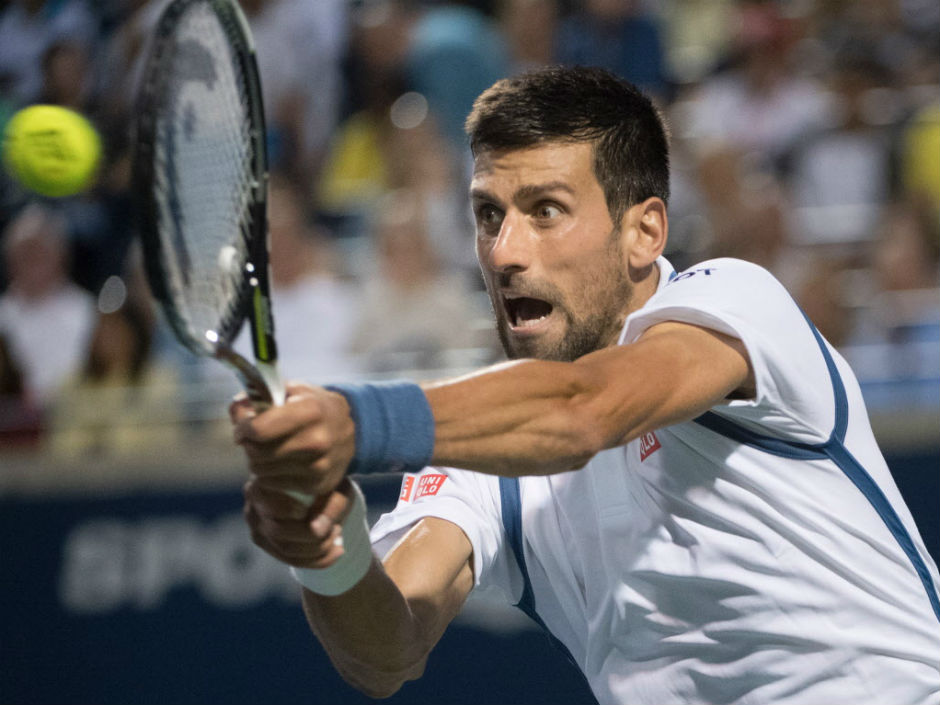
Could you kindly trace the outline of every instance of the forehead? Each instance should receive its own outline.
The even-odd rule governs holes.
[[[573,191],[592,188],[598,185],[593,168],[593,145],[587,142],[551,142],[521,149],[505,150],[486,150],[475,155],[471,191],[482,190],[514,191],[522,186],[550,182],[564,183]]]

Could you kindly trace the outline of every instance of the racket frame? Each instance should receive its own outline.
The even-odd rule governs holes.
[[[271,306],[267,224],[268,171],[263,103],[254,45],[247,21],[235,0],[173,0],[164,10],[156,26],[138,97],[133,178],[146,275],[154,297],[159,303],[177,339],[197,355],[213,357],[234,369],[251,399],[263,404],[282,404],[285,396],[284,386],[277,370],[277,350]],[[244,82],[249,126],[251,183],[247,222],[240,233],[247,256],[237,294],[229,311],[220,313],[219,330],[207,332],[205,340],[196,340],[167,283],[168,273],[164,263],[167,245],[160,234],[159,209],[154,193],[155,172],[154,165],[158,102],[165,93],[168,72],[161,70],[167,48],[181,18],[190,7],[201,3],[207,5],[216,14]],[[231,344],[246,319],[249,323],[254,357],[254,365],[233,349]]]

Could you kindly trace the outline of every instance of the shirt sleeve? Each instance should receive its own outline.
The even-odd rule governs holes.
[[[828,439],[835,415],[832,385],[827,367],[810,324],[788,292],[766,269],[741,260],[724,258],[704,262],[678,274],[655,294],[646,305],[628,318],[620,341],[624,344],[635,342],[647,329],[659,323],[673,321],[702,326],[739,339],[744,343],[755,375],[756,397],[752,400],[737,400],[716,406],[714,410],[757,432],[808,443],[818,443]]]
[[[425,517],[437,517],[457,525],[465,534],[472,545],[473,557],[474,591],[479,592],[497,591],[510,601],[517,578],[514,573],[518,571],[505,538],[501,517],[498,478],[469,471],[449,468],[427,467],[419,473],[404,475],[398,502],[391,512],[383,514],[372,528],[370,536],[374,550],[382,559],[413,526]]]

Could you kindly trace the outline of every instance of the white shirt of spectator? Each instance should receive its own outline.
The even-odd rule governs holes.
[[[97,315],[93,297],[77,286],[69,284],[38,300],[27,300],[10,292],[0,298],[0,333],[8,339],[15,361],[22,369],[27,389],[42,406],[51,401],[62,384],[75,375],[86,358],[87,349]]]

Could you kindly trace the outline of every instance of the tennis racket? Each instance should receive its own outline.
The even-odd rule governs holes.
[[[267,226],[267,164],[263,107],[254,49],[247,23],[235,0],[173,0],[164,10],[156,26],[138,97],[133,175],[146,272],[150,287],[179,341],[197,355],[216,358],[235,370],[251,398],[261,404],[283,404],[285,390],[277,371],[277,349],[270,301]],[[246,319],[250,322],[254,363],[234,351],[232,345]]]

